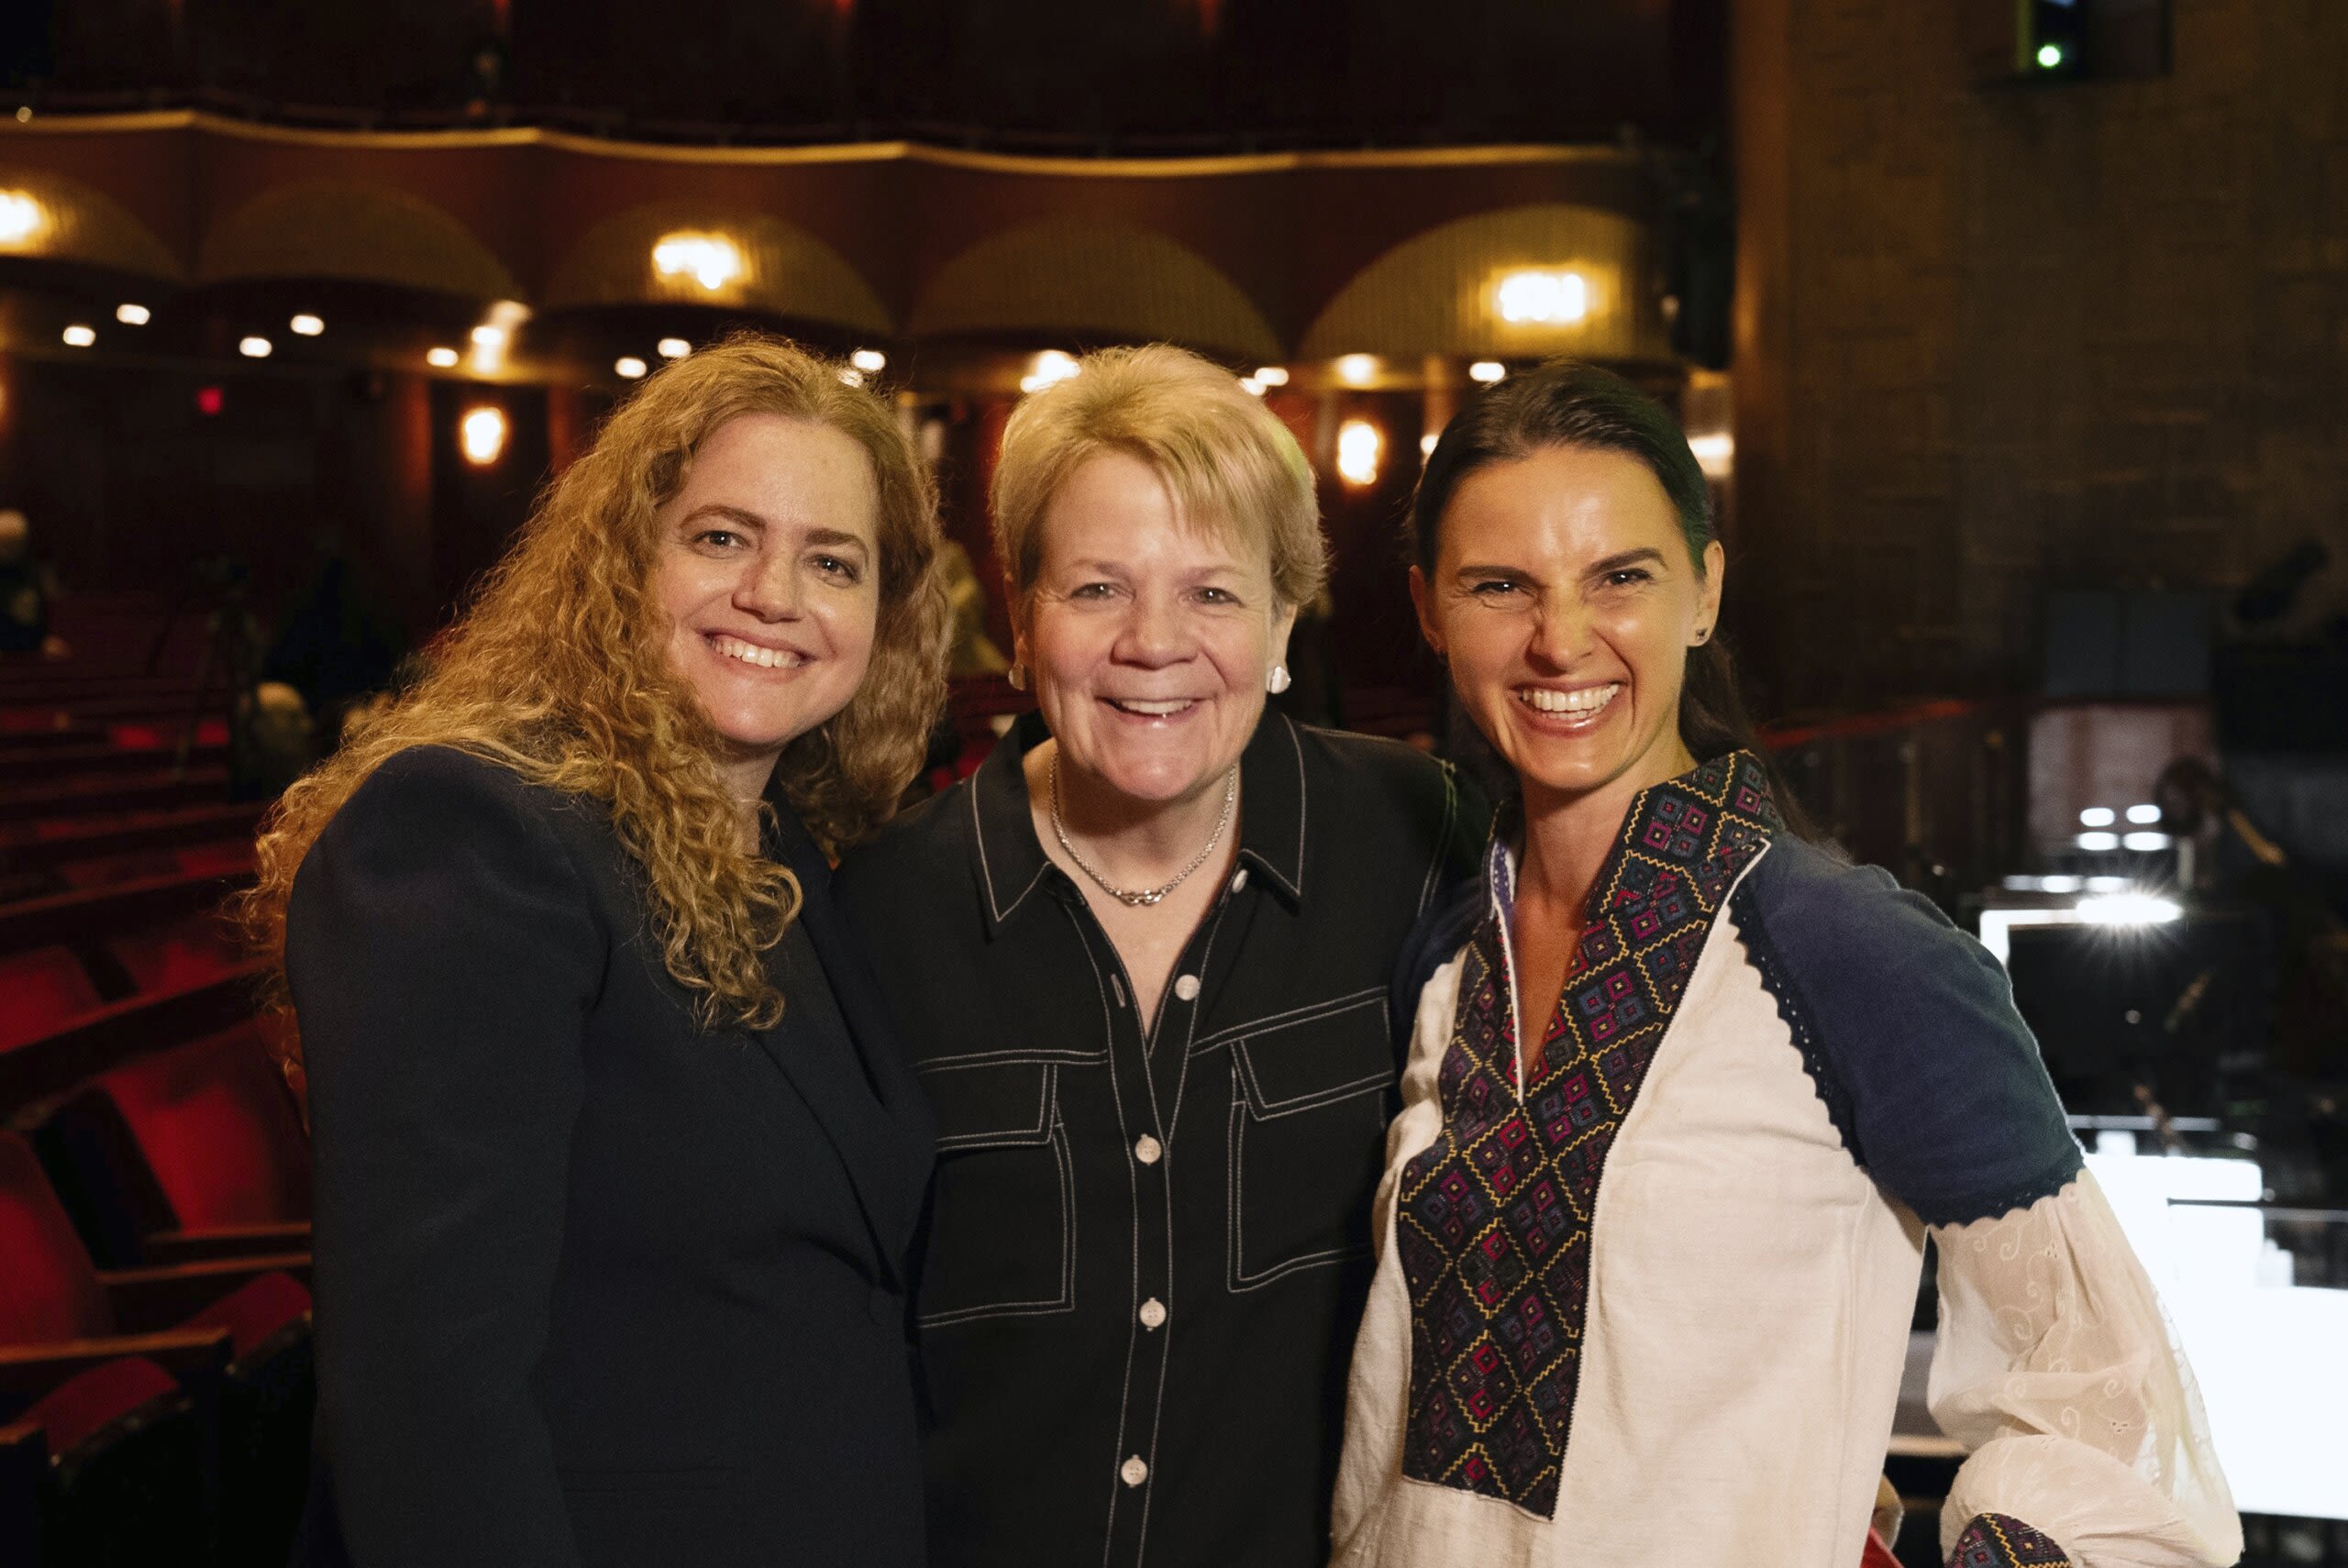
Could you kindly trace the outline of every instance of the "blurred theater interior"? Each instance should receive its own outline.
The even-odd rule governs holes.
[[[1315,464],[1335,571],[1301,635],[1291,714],[1450,751],[1460,736],[1406,597],[1398,528],[1423,455],[1464,393],[1557,353],[1603,362],[1676,405],[1713,485],[1735,584],[1724,629],[1785,774],[1842,845],[1932,897],[2004,960],[2077,1129],[2189,1349],[2255,1562],[2348,1563],[2348,7],[2330,0],[410,0],[399,6],[210,0],[19,0],[0,22],[0,1543],[5,1562],[280,1562],[303,1491],[309,1414],[307,1138],[247,959],[213,911],[244,878],[265,803],[401,672],[632,381],[744,325],[792,335],[888,392],[940,479],[947,533],[967,556],[951,708],[921,791],[970,770],[1023,698],[1002,678],[1010,631],[984,497],[1009,409],[1093,347],[1168,340],[1214,357],[1289,424]],[[1926,1274],[1888,1475],[1909,1504],[1901,1560],[1937,1562],[1935,1509],[1959,1456],[1922,1408],[1934,1308]]]

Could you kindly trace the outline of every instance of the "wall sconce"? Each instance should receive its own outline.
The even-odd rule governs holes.
[[[0,190],[0,245],[13,248],[28,246],[40,236],[48,226],[48,215],[39,202],[28,193],[13,190]]]
[[[1498,313],[1502,320],[1512,325],[1572,325],[1586,319],[1591,306],[1589,282],[1578,272],[1560,270],[1526,270],[1502,274],[1494,293]]]
[[[476,466],[485,467],[494,463],[502,454],[507,436],[507,422],[501,410],[482,405],[469,411],[462,418],[460,428],[460,444],[465,458]]]
[[[652,249],[652,260],[657,272],[663,277],[689,277],[705,292],[714,293],[740,277],[745,268],[740,251],[732,240],[722,235],[679,231],[660,237]]]
[[[1379,368],[1378,357],[1365,353],[1354,353],[1342,356],[1335,361],[1336,375],[1348,386],[1367,387],[1376,377]]]
[[[1352,419],[1345,422],[1338,430],[1336,447],[1336,467],[1342,479],[1351,485],[1364,487],[1373,484],[1378,478],[1383,438],[1376,425],[1363,420]]]

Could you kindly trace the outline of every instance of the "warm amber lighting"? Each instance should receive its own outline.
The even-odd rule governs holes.
[[[470,338],[472,345],[472,368],[478,374],[493,374],[502,370],[515,333],[530,314],[528,307],[516,301],[505,300],[493,303],[482,323],[471,329]]]
[[[1239,378],[1240,387],[1253,396],[1263,397],[1268,390],[1265,384],[1258,376],[1247,376]]]
[[[150,313],[148,307],[135,303],[125,303],[117,306],[114,315],[120,324],[133,326],[145,326],[150,319]]]
[[[615,373],[624,379],[632,380],[642,379],[648,372],[648,364],[643,359],[633,356],[624,356],[615,360],[614,368]]]
[[[298,336],[314,337],[321,335],[325,329],[325,324],[320,316],[305,313],[294,315],[289,322],[290,330]]]
[[[48,215],[39,201],[28,193],[13,190],[0,191],[0,245],[14,246],[27,245],[39,237],[48,226]]]
[[[741,253],[733,241],[723,235],[680,232],[663,236],[654,246],[652,257],[656,271],[663,277],[690,277],[704,291],[714,292],[738,278],[744,270]]]
[[[1282,366],[1262,366],[1256,370],[1253,379],[1267,387],[1279,387],[1287,385],[1290,380],[1290,372]]]
[[[1715,480],[1725,479],[1733,469],[1734,442],[1732,434],[1722,431],[1693,435],[1689,439],[1689,447],[1706,476]]]
[[[1527,270],[1503,274],[1496,287],[1497,312],[1504,322],[1521,325],[1570,325],[1585,319],[1590,307],[1588,281],[1578,272],[1559,270]]]
[[[1377,357],[1365,353],[1354,353],[1340,357],[1335,362],[1335,370],[1340,380],[1351,386],[1367,386],[1375,379],[1379,367]]]
[[[1337,432],[1336,466],[1340,476],[1350,484],[1362,487],[1373,484],[1378,478],[1384,438],[1376,426],[1364,420],[1346,420]]]
[[[850,363],[853,368],[869,375],[878,374],[886,369],[888,359],[883,352],[874,349],[861,348],[854,351],[850,357]]]
[[[482,405],[469,411],[460,422],[460,443],[465,458],[475,466],[486,466],[494,463],[502,453],[506,440],[507,422],[501,410]]]
[[[665,359],[673,360],[687,357],[692,351],[692,345],[684,338],[670,336],[659,340],[656,346],[658,353]]]
[[[74,324],[64,328],[61,336],[63,343],[77,348],[86,348],[94,344],[96,336],[93,328],[85,325]]]
[[[1503,380],[1506,375],[1506,368],[1501,362],[1494,360],[1479,360],[1469,365],[1468,373],[1470,379],[1479,384],[1490,385]]]
[[[248,336],[239,340],[238,350],[244,357],[255,359],[265,359],[272,353],[273,346],[270,339],[260,336]]]
[[[427,364],[437,369],[451,369],[456,367],[460,359],[457,349],[448,347],[436,347],[427,350],[426,357]]]
[[[1021,392],[1031,393],[1074,377],[1080,373],[1079,362],[1071,356],[1060,350],[1053,349],[1040,352],[1032,359],[1029,372],[1020,380]]]

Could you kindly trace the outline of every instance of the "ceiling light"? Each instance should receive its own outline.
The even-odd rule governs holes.
[[[2156,804],[2140,803],[2129,807],[2126,812],[2126,819],[2132,823],[2144,825],[2158,823],[2162,819],[2162,808]]]
[[[1365,420],[1346,420],[1338,430],[1336,466],[1342,478],[1355,486],[1368,486],[1377,480],[1383,441],[1377,427]]]
[[[116,307],[115,317],[121,324],[131,326],[145,326],[150,319],[150,313],[148,307],[135,303],[125,303]]]
[[[1287,385],[1290,380],[1290,372],[1282,366],[1263,366],[1256,370],[1254,379],[1268,387],[1279,387]]]
[[[643,359],[633,356],[624,356],[615,360],[614,367],[615,372],[624,379],[632,380],[642,379],[648,372],[648,366]]]
[[[2076,913],[2086,923],[2109,926],[2140,926],[2176,921],[2182,912],[2179,905],[2171,900],[2141,892],[2125,892],[2082,898],[2076,906]]]
[[[0,245],[20,245],[34,240],[46,226],[47,215],[40,203],[28,193],[8,190],[0,192]]]
[[[478,373],[493,374],[502,369],[515,333],[531,314],[526,306],[516,301],[498,301],[491,305],[482,322],[472,328],[469,336],[472,346],[472,368]]]
[[[238,345],[238,352],[246,358],[264,359],[270,356],[273,350],[273,346],[270,339],[257,335],[243,337]]]
[[[443,369],[454,368],[460,361],[459,350],[449,347],[436,347],[427,350],[426,357],[427,364],[435,368]]]
[[[1472,381],[1488,386],[1504,379],[1507,373],[1505,365],[1500,361],[1487,359],[1473,362],[1468,368],[1468,373]]]
[[[692,345],[688,340],[676,337],[668,337],[660,339],[656,346],[658,353],[665,359],[675,360],[688,356],[692,351]]]
[[[460,428],[461,447],[467,459],[477,466],[486,466],[496,461],[505,444],[507,423],[503,412],[495,407],[482,406],[469,411],[462,418]]]
[[[2081,826],[2092,828],[2104,828],[2113,824],[2116,819],[2116,812],[2109,807],[2090,807],[2082,810],[2078,814]]]
[[[1335,362],[1336,373],[1341,380],[1350,385],[1366,386],[1376,377],[1379,360],[1373,356],[1363,352],[1341,356]]]
[[[2127,850],[2142,852],[2155,852],[2166,850],[2171,846],[2171,835],[2155,830],[2127,833],[2122,839],[2123,845]]]
[[[87,325],[74,324],[65,327],[61,333],[62,341],[68,345],[78,348],[86,348],[94,344],[96,336],[94,329]]]
[[[869,374],[876,374],[885,370],[888,361],[884,353],[876,349],[864,348],[855,350],[850,357],[850,362],[853,368]]]
[[[305,313],[294,315],[289,322],[290,330],[298,336],[314,337],[321,335],[325,329],[325,324],[318,315]]]
[[[714,292],[738,278],[744,270],[741,255],[735,244],[723,235],[679,231],[663,237],[653,246],[652,258],[656,271],[663,277],[689,277],[706,292]]]
[[[2092,853],[2109,852],[2120,848],[2120,839],[2118,834],[2109,832],[2085,832],[2077,835],[2076,840],[2077,845],[2080,850]]]
[[[1496,302],[1501,318],[1512,324],[1570,325],[1583,320],[1589,312],[1589,282],[1578,273],[1567,271],[1526,270],[1504,274],[1496,289]]]

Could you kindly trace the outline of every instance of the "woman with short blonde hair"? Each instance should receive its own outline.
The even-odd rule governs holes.
[[[362,725],[341,754],[288,792],[260,845],[261,878],[245,911],[282,972],[300,1021],[315,1137],[319,1457],[300,1560],[449,1563],[847,1562],[922,1563],[912,1390],[896,1302],[932,1154],[930,1125],[855,948],[832,914],[826,852],[870,832],[913,773],[941,697],[945,618],[931,482],[888,407],[829,363],[775,338],[742,337],[696,353],[649,379],[559,479],[414,688]]]
[[[1148,1561],[1315,1568],[1324,1560],[1346,1351],[1367,1279],[1368,1204],[1395,1077],[1384,991],[1396,950],[1420,913],[1469,864],[1481,825],[1444,766],[1392,742],[1307,729],[1265,708],[1288,679],[1284,647],[1299,605],[1319,593],[1326,570],[1311,469],[1289,430],[1229,372],[1181,349],[1156,346],[1089,355],[1074,378],[1027,397],[1009,421],[994,480],[995,525],[1012,595],[1017,679],[1039,700],[973,777],[892,826],[842,867],[842,900],[886,968],[900,1022],[941,1125],[941,1154],[915,1309],[932,1423],[925,1441],[932,1549],[937,1563],[1129,1568]]]

